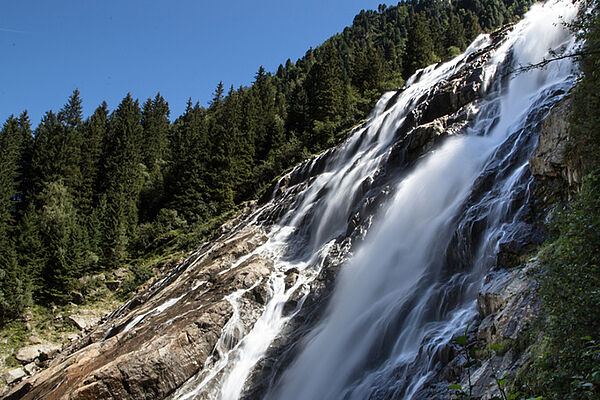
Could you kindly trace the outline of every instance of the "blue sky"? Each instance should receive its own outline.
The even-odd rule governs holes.
[[[0,15],[0,118],[3,122],[11,114],[18,114],[25,109],[29,111],[34,127],[48,109],[59,110],[75,88],[79,88],[84,102],[84,114],[88,117],[104,99],[113,110],[128,91],[142,102],[160,91],[170,104],[172,119],[183,112],[188,96],[205,106],[220,79],[227,86],[249,85],[261,64],[268,71],[273,71],[288,58],[294,61],[303,55],[310,46],[316,47],[326,39],[351,24],[354,16],[362,9],[375,9],[383,1],[365,0],[255,0],[251,1],[157,0],[58,0],[54,1],[36,0],[0,0],[2,4]]]

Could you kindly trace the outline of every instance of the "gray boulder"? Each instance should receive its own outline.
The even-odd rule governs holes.
[[[26,375],[25,371],[21,368],[16,368],[8,371],[3,374],[2,373],[1,379],[8,385],[10,385],[18,382],[22,380]]]

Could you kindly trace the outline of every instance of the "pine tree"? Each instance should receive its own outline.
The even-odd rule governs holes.
[[[71,195],[61,181],[55,181],[47,185],[46,189],[42,194],[43,203],[39,215],[39,223],[41,227],[40,237],[44,246],[45,260],[41,275],[43,283],[41,290],[41,295],[50,301],[63,303],[69,299],[69,291],[73,289],[75,280],[83,270],[84,264],[84,253],[87,246],[83,232],[83,228],[78,224],[76,212]]]
[[[146,169],[144,184],[140,196],[140,219],[143,221],[150,221],[155,217],[163,201],[164,189],[164,171],[167,162],[169,145],[168,140],[170,123],[168,118],[170,113],[168,104],[159,92],[154,99],[148,99],[143,106],[141,122],[143,130],[142,153],[142,160]]]
[[[259,160],[265,160],[271,150],[279,146],[283,139],[283,133],[280,129],[276,121],[279,121],[276,106],[276,89],[273,83],[273,78],[265,72],[264,68],[261,66],[255,77],[255,83],[247,95],[247,102],[247,106],[255,106],[254,110],[255,124],[253,129],[254,133],[253,137],[247,137],[240,139],[246,142],[243,146],[255,146],[255,154],[248,152],[248,156],[252,158],[255,157]],[[234,110],[229,110],[230,115]]]
[[[4,241],[7,238],[0,238],[1,242],[0,255],[0,322],[10,318],[14,318],[23,312],[25,308],[31,304],[31,292],[25,276],[17,263],[16,254],[12,246],[8,246]]]
[[[104,172],[106,204],[106,213],[102,222],[103,226],[103,262],[108,265],[116,265],[127,257],[129,241],[135,238],[138,218],[138,200],[143,181],[143,170],[141,144],[143,130],[140,122],[141,114],[138,101],[133,99],[128,93],[111,117],[104,158],[105,159]]]
[[[104,101],[86,122],[83,128],[82,142],[81,161],[80,167],[82,178],[82,185],[79,194],[79,198],[80,212],[86,216],[90,216],[93,212],[94,207],[98,201],[102,179],[100,175],[102,166],[102,154],[104,145],[108,131],[108,106]]]
[[[42,224],[40,219],[39,210],[34,209],[32,203],[24,211],[14,236],[16,252],[18,256],[18,263],[27,279],[27,282],[31,289],[32,294],[37,302],[43,300],[42,290],[45,286],[42,276],[42,271],[44,267],[46,254],[41,235]]]
[[[217,86],[213,95],[213,97],[209,104],[210,108],[214,108],[220,105],[223,100],[224,90],[224,86],[222,81],[220,81]]]
[[[67,103],[60,111],[58,115],[58,119],[62,122],[65,127],[74,129],[80,126],[82,122],[82,101],[80,97],[80,93],[78,89],[75,89],[72,94],[69,98]]]
[[[469,11],[465,18],[464,24],[464,28],[465,34],[467,41],[471,41],[475,39],[482,31],[482,29],[479,23],[479,19],[473,12]]]
[[[63,172],[64,165],[61,161],[64,156],[65,158],[62,134],[62,128],[55,113],[48,111],[44,116],[40,124],[35,131],[35,139],[32,152],[32,156],[29,191],[26,193],[27,199],[27,203],[37,206],[39,198],[39,194],[43,192],[46,184],[64,177]]]
[[[20,150],[22,139],[19,130],[19,121],[11,115],[0,131],[0,319],[17,316],[30,302],[30,292],[22,270],[18,267],[12,234],[14,230],[16,212],[16,203],[18,199]]]
[[[82,134],[81,130],[82,126],[82,102],[79,91],[75,89],[67,102],[59,112],[57,117],[61,125],[61,133],[58,165],[59,169],[59,176],[73,197],[76,207],[80,207],[79,199],[80,199],[79,193],[83,190],[84,184],[81,169]]]
[[[167,207],[176,210],[187,222],[192,223],[205,220],[213,216],[217,209],[211,206],[212,191],[207,180],[207,174],[209,162],[212,152],[211,144],[205,123],[205,110],[197,104],[193,106],[190,98],[187,104],[185,113],[173,123],[170,142],[171,146],[172,164],[169,171],[167,182],[167,192],[169,196]]]
[[[446,52],[451,47],[455,47],[462,51],[467,47],[467,41],[464,27],[458,16],[454,14],[451,14],[445,33],[444,44]]]
[[[61,180],[75,199],[79,200],[77,194],[84,190],[84,180],[81,173],[81,155],[82,139],[81,132],[82,116],[81,101],[79,97],[79,93],[76,89],[67,102],[57,115],[51,111],[47,112],[36,131],[32,157],[31,167],[29,200],[39,203],[36,198],[50,182]]]
[[[339,62],[337,51],[333,46],[325,46],[321,60],[315,63],[309,73],[304,84],[307,93],[309,112],[310,117],[313,122],[312,135],[308,138],[307,147],[316,150],[320,149],[331,141],[341,119],[345,117],[345,109],[347,105],[347,99],[345,91],[345,83],[342,78],[342,71]]]
[[[406,79],[412,75],[417,70],[440,60],[434,52],[434,46],[429,23],[425,17],[421,14],[417,14],[414,19],[409,29],[407,39],[404,78]]]
[[[18,120],[19,132],[21,138],[20,145],[19,172],[19,184],[17,198],[17,218],[20,219],[27,205],[26,201],[27,195],[31,188],[32,159],[33,155],[34,138],[32,134],[31,125],[27,111],[25,111],[20,115]]]
[[[0,133],[0,237],[4,239],[0,245],[7,245],[8,235],[15,222],[16,212],[16,206],[19,184],[19,172],[20,150],[21,138],[19,134],[19,121],[12,115],[4,124]]]
[[[169,128],[170,124],[169,119],[170,112],[168,104],[164,98],[158,93],[153,99],[149,99],[143,104],[141,122],[143,129],[143,139],[142,143],[143,161],[149,171],[155,170],[160,168],[167,158]]]

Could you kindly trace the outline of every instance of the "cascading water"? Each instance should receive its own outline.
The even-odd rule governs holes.
[[[536,6],[511,30],[482,66],[481,99],[464,107],[467,117],[464,124],[457,124],[450,137],[397,175],[382,173],[392,156],[399,129],[410,124],[411,113],[433,88],[450,78],[493,40],[482,34],[464,54],[444,64],[416,73],[400,94],[390,93],[383,96],[367,123],[354,131],[345,143],[289,173],[288,178],[307,174],[311,184],[295,195],[284,216],[272,227],[268,241],[253,252],[275,261],[274,273],[268,278],[269,301],[250,331],[245,332],[237,305],[243,293],[238,291],[228,296],[234,312],[205,368],[170,397],[174,399],[237,399],[244,396],[250,375],[285,327],[298,315],[311,292],[311,287],[334,250],[349,246],[354,255],[344,263],[324,313],[287,355],[289,361],[283,370],[272,370],[259,397],[269,399],[355,399],[424,398],[418,393],[441,366],[440,354],[454,336],[476,316],[475,299],[484,276],[493,263],[500,244],[516,239],[528,228],[522,221],[531,182],[527,161],[536,140],[536,129],[547,110],[573,85],[572,65],[569,59],[553,63],[545,69],[510,75],[505,73],[521,65],[539,62],[552,50],[559,53],[570,52],[576,44],[562,24],[577,12],[571,2],[555,2]],[[380,212],[363,225],[370,228],[363,242],[357,245],[343,239],[358,204],[380,180],[392,191]],[[292,284],[285,283],[286,273],[297,271],[298,279]],[[263,217],[259,211],[254,221]]]

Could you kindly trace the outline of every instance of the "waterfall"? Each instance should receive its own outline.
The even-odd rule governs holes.
[[[265,375],[261,398],[297,400],[419,398],[419,392],[441,367],[441,354],[450,341],[474,319],[476,296],[484,276],[493,265],[500,245],[519,238],[527,228],[523,221],[532,180],[527,161],[535,144],[540,122],[549,109],[574,83],[572,62],[567,59],[551,63],[548,67],[515,74],[508,73],[519,66],[539,62],[553,51],[561,54],[571,51],[577,44],[562,23],[574,17],[577,9],[568,0],[535,6],[497,45],[489,35],[481,35],[463,54],[447,62],[415,73],[401,92],[389,92],[382,97],[366,123],[354,130],[345,142],[291,171],[286,178],[297,191],[274,198],[267,207],[255,214],[251,223],[256,223],[281,202],[284,213],[270,229],[268,241],[253,252],[276,262],[268,281],[269,301],[249,332],[243,330],[238,304],[242,291],[227,297],[234,310],[212,356],[208,359],[203,370],[172,395],[171,399],[237,399],[243,397],[256,368],[276,341],[285,341],[285,334],[310,298],[322,271],[340,254],[335,264],[341,266],[324,312],[304,329],[297,329],[300,340],[284,352],[287,361]],[[398,142],[416,137],[415,111],[424,99],[432,100],[433,90],[446,82],[486,49],[491,53],[480,65],[482,81],[476,100],[461,107],[462,122],[453,125],[430,146],[430,150],[413,160],[405,159],[400,169],[391,167]],[[365,233],[349,235],[349,224],[358,210],[366,210],[361,221]],[[285,281],[292,271],[298,278],[292,283]],[[375,193],[382,193],[381,200],[374,203]]]

